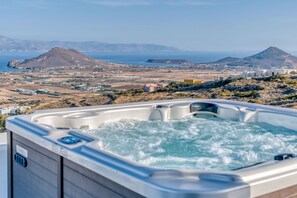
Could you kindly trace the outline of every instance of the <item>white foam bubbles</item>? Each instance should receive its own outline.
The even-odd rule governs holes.
[[[228,170],[245,166],[272,159],[274,155],[281,153],[288,152],[297,153],[297,132],[283,128],[266,125],[256,125],[224,120],[213,117],[194,117],[184,120],[164,122],[158,121],[146,121],[124,120],[117,122],[103,124],[99,129],[93,130],[84,130],[84,132],[95,136],[99,139],[100,147],[101,148],[138,163],[145,165],[162,168],[168,168],[210,170]]]

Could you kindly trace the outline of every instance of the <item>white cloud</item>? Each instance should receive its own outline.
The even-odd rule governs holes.
[[[159,6],[163,5],[168,6],[204,6],[215,5],[217,0],[74,0],[76,1],[82,3],[95,5],[102,6],[118,7],[137,6]],[[42,8],[46,8],[62,2],[54,0],[7,0],[6,4],[9,6],[19,6],[23,7]],[[69,2],[70,5],[73,1],[73,0],[72,0],[65,0],[65,2]],[[0,7],[3,7],[3,4],[0,4]]]
[[[126,6],[144,6],[159,5],[178,6],[206,6],[215,5],[215,0],[79,0],[80,2],[85,3],[98,5],[105,6],[113,6],[117,7]]]
[[[50,5],[48,4],[52,1],[44,0],[25,0],[27,1],[21,0],[10,0],[12,1],[7,1],[9,2],[8,6],[26,7],[28,7],[40,9],[46,8]]]
[[[162,1],[156,1],[160,3],[159,4],[169,5],[176,6],[204,6],[215,5],[215,1],[211,0],[166,0]]]
[[[144,0],[80,0],[80,2],[90,4],[100,5],[105,6],[113,6],[117,7],[126,6],[140,6],[149,5],[151,4],[150,1]]]

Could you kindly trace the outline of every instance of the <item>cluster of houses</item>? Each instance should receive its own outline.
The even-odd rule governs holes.
[[[21,93],[25,95],[30,95],[45,94],[56,94],[57,92],[47,89],[40,89],[34,90],[28,89],[18,88],[14,90],[17,91],[15,92]]]
[[[160,89],[164,88],[168,86],[168,83],[163,83],[163,81],[158,82],[160,83],[155,83],[145,84],[143,88],[143,91],[146,92],[152,92],[157,90]],[[201,80],[197,79],[184,79],[183,83],[186,84],[190,84],[194,85],[201,84],[202,82]]]
[[[110,90],[111,86],[112,85],[106,84],[100,84],[90,85],[86,83],[81,83],[83,84],[78,84],[71,87],[72,89],[79,90],[85,92],[100,92],[106,90]]]
[[[27,110],[31,108],[30,106],[12,106],[14,107],[0,108],[0,116],[5,115],[15,115],[19,113],[23,113]]]
[[[260,70],[249,71],[245,71],[241,73],[243,74],[237,75],[232,75],[229,77],[234,78],[247,78],[260,77],[271,76],[279,74],[297,74],[297,70],[295,69],[258,69]]]
[[[159,89],[165,88],[165,87],[169,85],[165,83],[152,83],[150,84],[145,84],[143,88],[143,91],[146,92],[151,92],[155,91]]]

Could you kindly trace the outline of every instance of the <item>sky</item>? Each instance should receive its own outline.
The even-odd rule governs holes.
[[[297,51],[297,0],[0,0],[0,35],[19,39],[42,40],[85,41],[97,41],[113,43],[148,43],[166,45],[189,51],[249,51],[262,50],[270,46],[275,46],[288,51]]]

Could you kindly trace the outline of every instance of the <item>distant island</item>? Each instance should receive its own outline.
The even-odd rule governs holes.
[[[257,68],[261,69],[282,68],[289,68],[293,69],[297,68],[297,57],[290,54],[276,47],[269,47],[263,51],[258,53],[257,54],[242,58],[230,57],[226,57],[222,59],[212,62],[200,63],[196,62],[192,62],[188,60],[184,59],[154,59],[152,58],[145,61],[149,63],[172,64],[194,66],[195,66],[201,69],[222,69],[226,67],[234,68],[235,67],[239,67],[248,69],[251,68],[257,69]]]
[[[96,66],[101,64],[105,62],[98,60],[97,60],[87,56],[73,49],[66,49],[58,47],[54,47],[56,48],[53,48],[47,52],[37,57],[29,59],[23,60],[25,61],[17,60],[13,60],[9,61],[7,65],[8,67],[17,68],[24,68],[28,69],[37,68],[62,67],[60,66]]]
[[[86,52],[147,52],[145,53],[152,52],[176,52],[180,51],[179,49],[162,45],[150,44],[139,44],[129,43],[125,44],[109,43],[94,41],[72,42],[74,41],[49,41],[27,40],[15,39],[3,36],[0,36],[0,51],[15,51],[19,52],[38,51],[47,51],[54,47],[58,46],[64,48],[70,48],[75,49],[79,51]]]
[[[193,63],[185,59],[149,59],[145,62],[151,63],[155,63],[168,64],[186,64]]]

